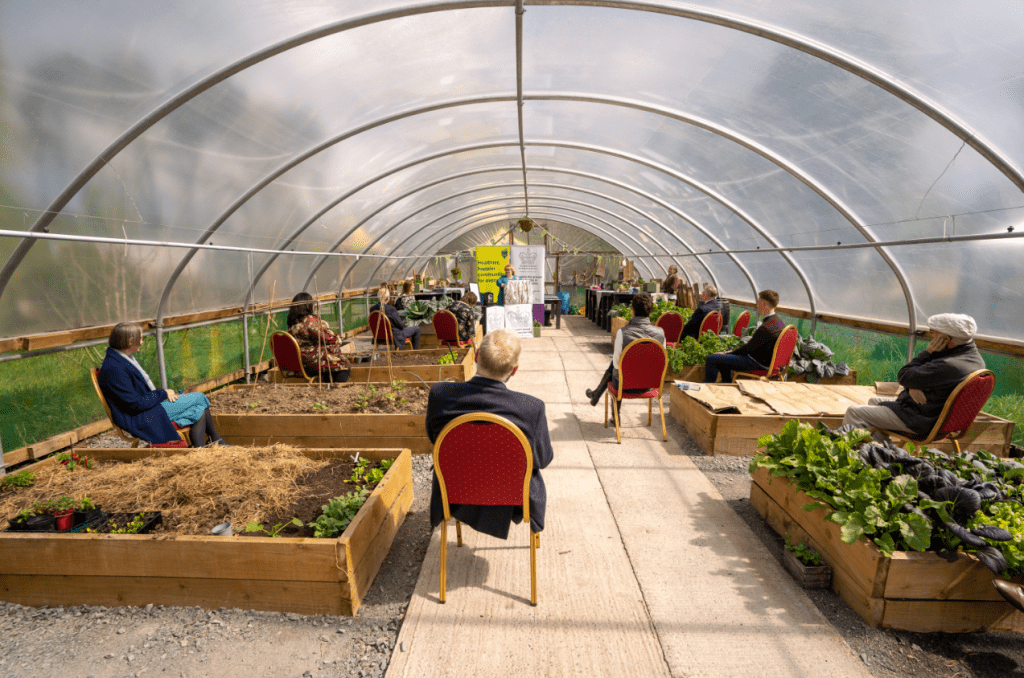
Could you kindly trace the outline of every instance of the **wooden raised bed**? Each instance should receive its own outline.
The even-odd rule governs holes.
[[[832,429],[842,424],[842,416],[799,416],[768,414],[718,414],[673,385],[669,390],[670,396],[670,413],[686,430],[706,455],[719,455],[752,456],[756,451],[758,437],[768,434],[780,434],[785,423],[795,418],[805,423],[823,422]],[[959,443],[964,451],[986,450],[997,456],[1008,457],[1014,423],[982,412]],[[946,440],[928,445],[949,452],[955,451],[953,445]]]
[[[992,584],[994,574],[973,556],[961,552],[954,564],[932,553],[898,552],[888,559],[865,537],[851,545],[840,540],[841,526],[824,520],[830,509],[823,508],[810,512],[803,509],[804,505],[817,502],[792,486],[788,479],[771,479],[763,467],[752,475],[750,503],[780,535],[786,534],[815,548],[833,569],[832,587],[870,626],[922,632],[1006,631],[1024,633],[1024,615],[1002,599]]]
[[[437,363],[438,359],[450,352],[448,348],[436,348],[414,351],[403,350],[399,353],[403,356],[415,356],[422,359],[423,364],[394,366],[392,373],[396,379],[418,382],[417,378],[430,382],[449,380],[461,382],[469,380],[475,373],[475,350],[472,346],[459,349],[451,349],[457,355],[455,364],[441,365]],[[369,382],[380,383],[390,381],[386,358],[374,362],[372,368],[366,363],[358,363],[351,368],[349,382],[365,383]],[[268,373],[271,383],[296,384],[307,384],[306,380],[300,377],[288,377],[276,367]]]
[[[292,538],[93,534],[54,535],[0,532],[0,600],[24,605],[54,607],[64,605],[143,606],[147,604],[227,608],[354,616],[370,587],[413,500],[411,456],[408,450],[362,450],[367,458],[398,457],[343,534],[334,539]],[[136,459],[169,450],[127,449],[89,449],[89,456],[98,459]],[[314,458],[348,458],[350,451],[308,449],[303,453]]]
[[[674,381],[684,381],[700,383],[704,381],[704,365],[692,365],[690,366],[685,366],[683,370],[673,373],[667,372],[665,378],[666,383]],[[839,375],[829,378],[822,378],[817,383],[829,385],[852,385],[856,384],[856,372],[852,371],[847,375]],[[807,378],[806,374],[802,374],[788,377],[787,381],[799,383],[807,383]]]
[[[420,325],[421,330],[420,345],[421,349],[435,348],[441,346],[438,340],[433,325],[430,323]],[[476,333],[473,342],[475,346],[479,346],[483,338],[483,332],[482,321],[477,321],[476,326]]]
[[[426,434],[426,414],[385,414],[369,413],[347,414],[227,414],[217,413],[215,398],[211,411],[216,429],[227,442],[236,445],[267,445],[278,443],[307,448],[345,448],[350,449],[407,448],[414,454],[431,454],[433,447]],[[282,384],[278,388],[317,388],[301,384]],[[407,386],[411,388],[429,388],[429,384],[425,385],[413,379]],[[232,385],[231,390],[252,389],[255,385]]]

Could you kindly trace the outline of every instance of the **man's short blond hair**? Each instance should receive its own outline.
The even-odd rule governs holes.
[[[482,371],[493,377],[501,379],[507,379],[518,364],[521,348],[521,342],[515,333],[506,329],[500,329],[489,333],[485,336],[480,346],[477,358],[478,365]]]

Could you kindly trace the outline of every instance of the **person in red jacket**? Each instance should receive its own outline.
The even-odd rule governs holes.
[[[779,302],[779,294],[773,290],[764,290],[758,293],[757,309],[762,321],[749,340],[742,345],[728,352],[711,354],[706,360],[704,383],[715,383],[720,372],[724,383],[731,383],[733,371],[758,370],[766,370],[772,359],[776,342],[785,327],[784,321],[774,312]]]

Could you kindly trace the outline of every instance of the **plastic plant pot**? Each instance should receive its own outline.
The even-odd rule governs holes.
[[[211,533],[215,536],[225,536],[229,537],[233,535],[232,527],[230,522],[226,522],[218,525],[211,529]]]
[[[59,531],[63,531],[71,529],[74,524],[74,519],[73,512],[70,508],[65,510],[57,511],[53,514],[56,520],[56,529]]]
[[[31,517],[25,522],[26,530],[31,531],[53,531],[56,520],[55,516],[50,514]]]

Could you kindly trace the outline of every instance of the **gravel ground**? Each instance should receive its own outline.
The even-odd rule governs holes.
[[[7,678],[63,676],[106,678],[165,676],[196,678],[203,676],[275,677],[382,676],[390,660],[399,628],[410,600],[430,536],[428,514],[431,459],[425,455],[413,458],[415,500],[357,618],[227,610],[209,611],[198,608],[123,608],[83,607],[40,609],[0,603],[0,676]],[[876,677],[974,676],[980,678],[1024,678],[1024,641],[1015,634],[921,634],[870,628],[833,591],[807,591],[811,599]],[[777,559],[781,557],[782,541],[749,505],[749,457],[704,456],[681,427],[669,417],[670,434]],[[110,434],[87,441],[84,446],[105,447],[125,444]]]

